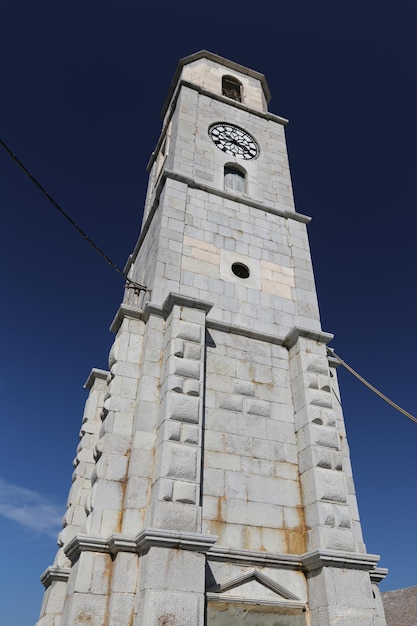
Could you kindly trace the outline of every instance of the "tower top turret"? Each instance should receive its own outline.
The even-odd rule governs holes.
[[[176,92],[177,85],[181,82],[190,83],[202,90],[218,96],[234,100],[242,105],[258,111],[266,112],[271,98],[270,91],[265,76],[261,73],[224,58],[218,55],[205,50],[201,50],[180,60],[176,70],[161,112],[162,117],[165,117],[171,101]]]

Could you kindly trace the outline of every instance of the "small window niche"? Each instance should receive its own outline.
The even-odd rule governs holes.
[[[242,193],[246,193],[246,171],[242,168],[234,164],[226,164],[224,167],[224,189],[229,191],[233,191]]]
[[[242,102],[242,84],[235,78],[231,76],[222,76],[222,94],[225,96],[238,102]]]

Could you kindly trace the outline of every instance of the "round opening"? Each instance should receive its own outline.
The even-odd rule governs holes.
[[[249,277],[250,273],[249,269],[246,265],[236,262],[238,263],[233,263],[231,268],[234,274],[240,278],[245,279]]]

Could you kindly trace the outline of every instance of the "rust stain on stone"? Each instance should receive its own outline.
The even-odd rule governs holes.
[[[157,626],[174,626],[176,621],[176,616],[171,613],[160,616],[158,619]]]
[[[286,535],[288,550],[289,554],[303,554],[306,550],[306,529],[304,517],[304,511],[302,506],[297,506],[296,509],[298,516],[299,521],[298,525],[294,525],[286,529]]]
[[[287,531],[287,537],[288,549],[290,554],[303,554],[306,550],[306,541],[305,532],[295,531]]]
[[[93,622],[94,617],[90,614],[87,614],[83,612],[77,616],[77,621],[74,623],[79,624],[92,624]]]
[[[224,500],[225,502],[225,496],[219,496],[217,502],[217,513],[216,517],[214,521],[222,522],[226,521],[223,519],[222,512],[222,504]]]

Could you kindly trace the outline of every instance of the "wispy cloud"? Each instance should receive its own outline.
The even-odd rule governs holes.
[[[55,504],[50,502],[42,495],[34,491],[26,489],[0,478],[0,515],[14,521],[20,525],[39,533],[50,535],[56,537],[61,527],[62,521],[63,510]]]

